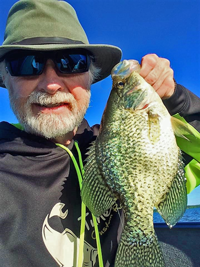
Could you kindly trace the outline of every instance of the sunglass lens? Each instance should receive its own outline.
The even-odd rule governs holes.
[[[39,75],[42,73],[47,60],[52,59],[56,65],[59,72],[66,74],[82,73],[88,71],[90,63],[90,58],[88,54],[84,52],[82,53],[70,51],[61,51],[53,53],[47,52],[37,52],[32,54],[31,52],[24,53],[17,51],[9,54],[5,57],[6,61],[6,66],[12,76],[34,76]]]
[[[82,54],[72,54],[64,53],[62,54],[57,54],[55,59],[60,72],[63,73],[67,74],[74,73],[80,73],[88,71],[89,65],[89,56]]]
[[[8,57],[6,61],[7,61],[7,65],[8,69],[9,70],[11,75],[16,76],[26,76],[37,75],[41,74],[44,65],[44,61],[41,57],[34,55],[28,55],[24,56],[20,56],[17,58],[16,56],[12,58],[10,56],[10,58]]]

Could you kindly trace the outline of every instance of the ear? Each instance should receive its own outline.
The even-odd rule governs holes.
[[[8,70],[6,69],[4,61],[0,63],[0,83],[3,83],[5,86],[6,81],[6,77],[8,74]]]
[[[0,84],[4,84],[5,86],[5,75],[2,75],[2,73],[0,73]]]

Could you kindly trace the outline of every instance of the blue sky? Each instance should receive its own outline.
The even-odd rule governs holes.
[[[119,46],[123,52],[122,59],[137,59],[139,62],[143,56],[149,53],[156,53],[158,56],[168,58],[174,71],[175,80],[189,89],[200,97],[200,92],[199,88],[200,84],[200,0],[101,0],[69,0],[68,2],[74,7],[77,12],[79,19],[87,34],[90,43],[109,44]],[[96,123],[100,123],[101,117],[112,85],[110,76],[104,80],[92,86],[92,99],[86,117],[91,125]],[[9,107],[8,95],[6,89],[1,89],[0,116],[0,121],[16,122],[16,119]],[[3,35],[5,27],[7,14],[10,8],[16,0],[3,0],[1,3],[0,44],[3,42]],[[189,204],[200,203],[200,187],[193,191],[189,196]]]

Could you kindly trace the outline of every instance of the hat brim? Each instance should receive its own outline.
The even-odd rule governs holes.
[[[17,45],[2,45],[0,48],[0,58],[1,58],[7,53],[14,50],[18,50],[47,51],[59,50],[70,49],[85,49],[89,51],[94,57],[94,62],[95,66],[99,68],[100,70],[98,77],[92,82],[95,83],[105,78],[110,75],[112,68],[120,61],[122,54],[121,49],[115,46],[110,45],[92,44],[60,44],[28,45],[19,45],[15,44]],[[5,86],[1,78],[0,79],[0,86],[5,88]]]

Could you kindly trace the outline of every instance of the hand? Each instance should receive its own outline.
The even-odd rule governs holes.
[[[161,98],[168,98],[173,95],[175,89],[174,74],[173,70],[171,69],[169,60],[167,59],[158,57],[156,54],[147,54],[142,58],[141,63],[141,67],[140,74],[148,83],[152,85],[152,86]]]

